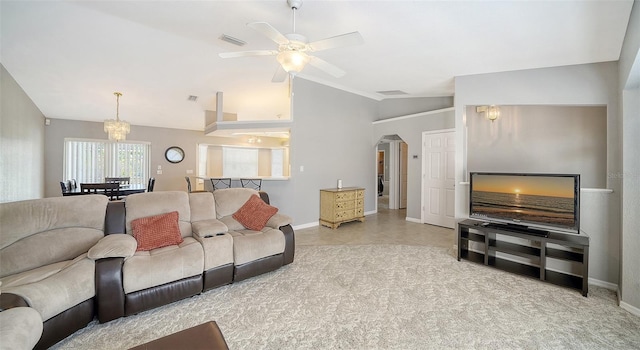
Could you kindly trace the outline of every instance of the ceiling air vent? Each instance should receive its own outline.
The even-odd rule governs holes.
[[[400,90],[387,90],[385,91],[377,91],[377,93],[382,95],[389,96],[396,96],[403,95],[407,95],[409,94],[405,92]]]
[[[247,43],[246,42],[236,38],[226,35],[227,34],[223,34],[218,38],[221,40],[232,44],[238,46],[243,46]]]
[[[189,101],[196,102],[198,100],[198,96],[193,95],[189,95],[187,99]]]

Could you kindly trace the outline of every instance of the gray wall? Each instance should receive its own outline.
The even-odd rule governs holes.
[[[294,86],[294,123],[292,124],[290,154],[292,174],[290,180],[265,180],[262,187],[270,195],[271,203],[283,213],[294,217],[294,225],[304,225],[317,223],[319,214],[319,189],[336,186],[337,179],[342,179],[344,186],[358,186],[366,188],[365,212],[375,211],[376,190],[375,147],[371,139],[373,121],[377,112],[377,101],[300,79],[296,79]],[[151,171],[156,180],[155,191],[186,190],[185,176],[195,176],[197,171],[197,144],[202,143],[229,143],[227,138],[205,136],[203,132],[132,125],[128,140],[151,142]],[[106,139],[102,123],[51,119],[51,125],[47,126],[45,136],[46,176],[46,197],[60,196],[59,182],[63,174],[64,138]],[[171,146],[180,146],[186,153],[184,161],[177,164],[171,164],[164,159],[164,151]],[[155,174],[158,166],[162,167],[163,175]],[[187,174],[187,170],[193,170],[194,174]],[[304,166],[304,172],[300,172],[300,166]]]
[[[43,197],[44,189],[44,116],[13,78],[6,70],[4,66],[0,64],[0,147],[1,151],[0,166],[0,202],[6,202],[39,198]]]
[[[621,249],[622,253],[621,274],[621,306],[640,316],[640,260],[638,252],[640,251],[640,196],[640,158],[638,154],[640,147],[640,91],[640,3],[636,1],[633,7],[619,62],[621,101],[622,99],[622,121],[620,128],[624,126],[622,150],[623,163],[622,178],[623,182],[622,217],[622,230]]]
[[[292,110],[293,122],[291,138],[291,154],[292,180],[294,187],[292,198],[296,208],[292,213],[297,223],[309,223],[318,221],[319,213],[319,190],[323,188],[336,188],[338,178],[342,180],[344,187],[356,186],[365,188],[365,212],[374,211],[377,197],[376,166],[376,149],[372,137],[372,123],[377,114],[377,101],[301,79],[295,79],[293,83],[293,93]],[[300,171],[300,166],[304,166],[304,172]]]
[[[422,132],[427,131],[450,129],[454,128],[455,121],[453,109],[446,109],[440,112],[434,111],[408,118],[398,118],[375,122],[373,129],[373,139],[376,144],[383,136],[396,134],[402,138],[408,145],[407,203],[406,216],[415,221],[420,221],[421,217],[422,142]],[[417,159],[412,158],[417,155]]]
[[[470,150],[477,145],[468,142],[467,132],[472,132],[467,127],[470,116],[466,114],[467,106],[496,104],[497,105],[540,105],[607,106],[607,156],[607,174],[618,173],[623,169],[618,156],[620,152],[619,141],[621,137],[618,125],[620,121],[618,94],[618,67],[616,62],[570,66],[458,77],[455,82],[456,146],[462,146],[456,149],[456,182],[467,181]],[[581,227],[590,237],[590,278],[596,283],[611,287],[619,283],[620,205],[620,182],[609,175],[606,180],[606,187],[614,191],[598,193],[603,195],[586,195],[582,197]],[[460,219],[468,217],[468,186],[456,186],[456,218]],[[539,156],[553,163],[557,156],[551,149]],[[521,138],[516,135],[510,142],[515,147],[523,147]],[[588,213],[584,209],[593,208]]]
[[[127,140],[151,142],[151,176],[156,177],[155,190],[160,191],[175,190],[186,191],[187,187],[184,176],[197,176],[197,145],[201,143],[216,144],[243,144],[234,141],[230,138],[224,137],[205,136],[203,131],[197,131],[140,126],[132,125]],[[102,123],[60,119],[51,119],[51,124],[46,126],[44,151],[46,159],[45,168],[46,197],[61,196],[59,183],[62,179],[63,171],[64,138],[107,139]],[[165,150],[171,146],[180,146],[185,152],[185,159],[181,163],[175,164],[169,163],[164,157]],[[263,189],[268,192],[274,187],[280,187],[279,183],[288,180],[268,180],[263,182]],[[277,193],[270,194],[271,202],[276,206],[281,203]],[[162,174],[156,174],[159,165],[162,169]],[[283,213],[287,213],[287,208],[281,208]],[[193,174],[188,174],[187,170],[193,170]]]
[[[379,102],[378,111],[378,120],[388,119],[401,116],[405,116],[419,113],[453,107],[454,103],[454,98],[451,96],[446,96],[442,97],[424,97],[402,98],[391,98],[385,99]]]
[[[467,171],[570,173],[581,174],[581,188],[606,188],[607,170],[607,120],[606,107],[584,106],[500,106],[501,114],[500,118],[493,122],[486,119],[483,113],[477,113],[474,106],[467,106],[466,112],[467,138]]]

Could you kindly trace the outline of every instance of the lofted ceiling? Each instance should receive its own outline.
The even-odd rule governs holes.
[[[285,0],[263,1],[2,1],[0,5],[1,62],[47,118],[100,121],[114,117],[116,102],[112,92],[121,90],[120,117],[133,124],[196,130],[204,130],[204,110],[215,110],[215,92],[224,92],[224,112],[237,114],[239,120],[289,119],[289,83],[271,83],[278,62],[271,56],[222,59],[217,55],[222,52],[251,50],[276,49],[276,44],[247,26],[247,22],[266,21],[283,33],[291,33],[292,13]],[[393,98],[377,92],[398,90],[407,94],[400,97],[453,96],[455,76],[618,60],[634,0],[497,1],[332,1],[306,0],[296,14],[296,31],[313,41],[358,30],[364,38],[364,45],[317,52],[317,56],[348,72],[344,77],[335,78],[308,65],[297,77],[314,81],[375,99]],[[218,39],[223,33],[247,42],[242,48]],[[189,95],[198,96],[197,101],[188,101]]]

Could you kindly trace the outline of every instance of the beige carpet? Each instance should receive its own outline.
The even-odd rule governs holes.
[[[617,306],[614,292],[592,286],[588,298],[582,297],[579,291],[571,290],[464,261],[458,262],[451,251],[435,247],[394,245],[364,245],[360,246],[297,246],[296,259],[293,264],[271,273],[210,291],[198,296],[137,315],[102,324],[95,322],[57,345],[58,349],[124,349],[211,320],[217,321],[231,349],[640,349],[640,319]]]

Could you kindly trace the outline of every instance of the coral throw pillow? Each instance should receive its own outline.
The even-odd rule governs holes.
[[[278,212],[278,209],[265,203],[259,196],[253,194],[241,208],[232,215],[233,218],[239,222],[245,227],[251,230],[260,231],[266,224],[270,218]]]
[[[136,251],[147,251],[171,245],[177,245],[183,242],[178,223],[179,215],[177,211],[169,213],[141,218],[133,220],[131,224],[133,235],[137,242],[137,247]]]

